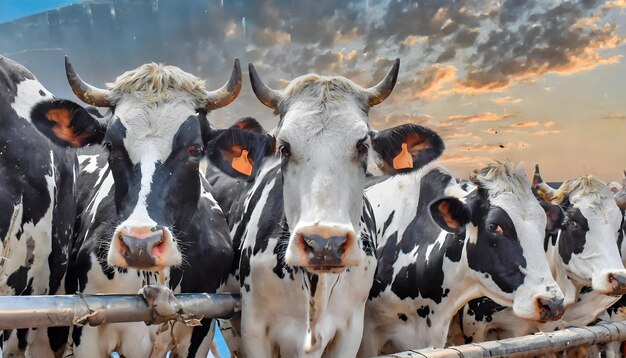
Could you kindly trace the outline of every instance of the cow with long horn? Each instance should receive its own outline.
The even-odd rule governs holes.
[[[210,172],[209,179],[218,188],[233,175],[247,182],[240,190],[216,191],[217,202],[228,203],[228,219],[234,243],[241,242],[242,249],[239,270],[242,300],[241,333],[244,353],[250,357],[270,357],[278,355],[285,357],[354,357],[358,350],[363,330],[364,309],[376,268],[374,245],[377,236],[370,206],[364,196],[368,158],[375,159],[389,176],[415,171],[443,150],[442,140],[428,129],[414,124],[403,125],[378,132],[372,131],[368,116],[369,109],[389,96],[398,76],[399,60],[396,60],[385,78],[372,88],[364,88],[343,77],[309,74],[294,79],[282,90],[272,89],[261,80],[253,65],[249,66],[252,87],[258,99],[281,116],[277,128],[269,135],[251,118],[244,119],[218,136],[209,146],[209,157],[224,173]]]
[[[232,265],[234,254],[224,215],[208,190],[208,184],[198,170],[206,145],[215,134],[207,119],[208,111],[226,106],[236,98],[241,88],[241,71],[239,61],[235,60],[230,79],[218,90],[206,91],[203,80],[176,67],[150,63],[124,73],[104,90],[84,82],[66,57],[66,74],[73,92],[83,101],[92,105],[111,109],[106,117],[68,100],[52,99],[40,103],[33,108],[31,118],[36,127],[54,142],[62,146],[78,148],[96,144],[79,155],[81,169],[77,183],[78,217],[76,222],[73,248],[70,254],[65,284],[67,292],[136,294],[146,284],[163,283],[176,292],[215,292],[222,283]],[[165,356],[168,349],[176,356],[206,356],[212,337],[213,321],[202,318],[200,326],[192,327],[178,323],[171,329],[148,327],[143,323],[105,324],[99,327],[74,327],[72,335],[72,350],[76,357],[108,356],[113,350],[127,357]]]

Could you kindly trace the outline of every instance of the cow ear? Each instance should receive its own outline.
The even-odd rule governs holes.
[[[442,229],[452,233],[459,233],[464,226],[470,222],[471,218],[471,212],[469,207],[459,199],[454,197],[445,197],[435,201],[430,206],[430,212],[433,219]]]
[[[374,150],[379,156],[376,160],[377,164],[382,171],[387,174],[392,175],[399,173],[407,173],[418,169],[429,163],[439,157],[442,153],[445,147],[442,138],[435,132],[422,126],[414,124],[407,124],[391,128],[372,134],[372,146]]]
[[[61,146],[67,146],[76,148],[91,144],[101,143],[104,137],[106,130],[106,125],[104,121],[100,121],[84,108],[77,104],[68,100],[54,99],[39,103],[32,108],[31,115],[32,123],[46,136],[55,143]]]
[[[257,168],[260,168],[264,160],[268,157],[273,155],[275,150],[275,141],[274,137],[270,135],[252,118],[244,118],[236,123],[231,127],[227,129],[217,131],[218,133],[215,138],[208,143],[206,147],[206,154],[211,163],[228,175],[232,177],[249,179],[254,178]]]
[[[542,200],[540,202],[541,207],[545,210],[547,220],[545,229],[547,233],[556,233],[561,227],[563,223],[565,216],[563,210],[559,205],[555,205]]]

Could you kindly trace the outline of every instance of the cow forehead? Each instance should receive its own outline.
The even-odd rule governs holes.
[[[502,208],[511,218],[515,226],[521,228],[527,225],[545,225],[546,221],[546,217],[545,212],[537,200],[533,197],[523,197],[510,192],[505,192],[489,199],[491,204]]]
[[[343,101],[330,102],[321,107],[313,106],[305,102],[297,102],[292,104],[282,120],[278,133],[278,139],[289,143],[293,146],[301,145],[306,146],[315,144],[334,147],[347,145],[352,146],[360,139],[366,136],[369,130],[367,119],[365,115],[354,100],[347,99]]]
[[[148,153],[157,160],[165,161],[172,151],[173,140],[181,126],[189,117],[197,114],[193,102],[184,97],[164,102],[149,104],[139,98],[129,96],[119,101],[115,113],[127,131],[124,140],[124,145],[129,155],[131,162],[135,164],[141,161],[142,157]]]
[[[577,200],[576,202],[572,202],[573,207],[578,208],[583,216],[586,218],[591,229],[597,225],[609,225],[615,227],[615,231],[620,227],[622,218],[621,212],[613,199],[603,199],[601,200]]]

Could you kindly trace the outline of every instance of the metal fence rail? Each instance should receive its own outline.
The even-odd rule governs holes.
[[[151,322],[154,318],[154,312],[141,295],[59,295],[55,296],[0,296],[0,330],[22,328],[60,326],[67,326],[77,324],[88,324],[93,326],[105,323],[122,322]],[[187,313],[199,317],[230,319],[240,308],[239,295],[221,294],[197,294],[179,294],[175,296],[182,309]]]
[[[626,340],[626,321],[619,322],[602,322],[594,326],[582,327],[575,327],[549,333],[541,333],[520,337],[458,346],[442,349],[424,349],[393,354],[383,357],[406,358],[420,358],[427,357],[432,358],[487,357],[503,356],[510,357],[533,356],[558,352],[582,346],[600,345],[613,342]]]

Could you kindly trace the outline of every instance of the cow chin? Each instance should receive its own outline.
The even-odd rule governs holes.
[[[159,231],[154,235],[149,234],[154,233],[154,229],[136,228],[129,229],[117,229],[113,237],[108,251],[107,260],[109,264],[117,267],[142,270],[147,271],[159,271],[169,267],[182,265],[182,256],[178,247],[171,233],[168,229],[163,229]]]

